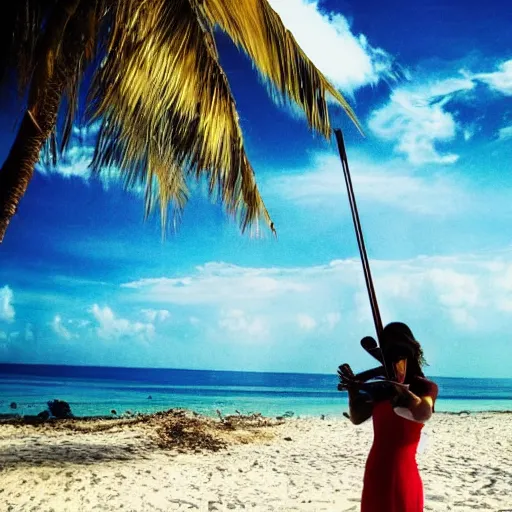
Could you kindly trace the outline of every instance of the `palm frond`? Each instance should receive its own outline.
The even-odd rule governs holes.
[[[80,96],[79,89],[87,67],[93,62],[97,69],[90,91],[92,119],[101,118],[102,124],[92,164],[95,171],[120,170],[128,187],[145,187],[146,215],[153,211],[158,201],[164,226],[169,204],[173,207],[175,216],[180,214],[188,196],[187,177],[208,178],[210,195],[221,200],[230,214],[239,218],[243,230],[262,219],[273,229],[273,224],[261,197],[245,148],[235,103],[227,78],[220,65],[213,32],[218,25],[249,55],[264,78],[279,97],[297,104],[305,111],[310,127],[328,137],[331,130],[326,99],[330,94],[358,126],[356,117],[343,97],[311,62],[265,0],[82,0],[18,0],[13,16],[0,25],[7,28],[5,40],[9,42],[9,55],[4,49],[0,55],[0,73],[8,60],[16,66],[21,92],[28,95],[28,114],[48,142],[50,160],[55,164],[57,153],[64,150],[69,140]],[[65,105],[63,116],[57,119],[58,105]],[[61,126],[63,135],[59,145],[55,134]],[[96,54],[103,60],[96,67]]]
[[[108,16],[110,0],[81,0],[81,5],[69,29],[73,38],[82,39],[82,56],[74,66],[66,65],[66,73],[68,77],[68,83],[65,92],[66,105],[64,116],[60,146],[61,153],[65,150],[69,143],[80,100],[80,90],[83,78],[88,66],[94,62],[102,42],[102,32],[104,28],[104,23]],[[70,45],[69,40],[63,42]]]
[[[46,82],[47,75],[52,75],[58,63],[66,32],[67,25],[74,17],[79,7],[81,0],[20,0],[9,9],[6,20],[1,20],[2,30],[8,32],[9,44],[8,49],[10,58],[8,64],[16,68],[20,93],[24,94],[30,84],[31,95],[36,96],[40,93],[38,85]],[[35,103],[34,99],[29,99],[29,103]]]
[[[243,230],[260,218],[273,226],[256,185],[254,174],[245,151],[235,103],[226,77],[220,66],[210,26],[202,24],[190,0],[150,0],[126,0],[118,5],[112,16],[112,28],[104,62],[94,79],[91,94],[93,116],[102,118],[102,125],[93,161],[94,170],[120,168],[127,186],[146,185],[146,211],[150,210],[148,202],[153,187],[158,187],[162,210],[170,201],[178,206],[183,203],[186,194],[180,174],[197,178],[207,174],[209,181],[209,192],[214,197],[219,196],[230,214],[239,215]]]
[[[1,51],[5,55],[2,60],[5,68],[11,67],[16,69],[19,89],[20,93],[24,93],[30,82],[35,63],[35,52],[37,44],[41,37],[42,32],[41,28],[44,21],[48,16],[55,4],[54,0],[21,0],[15,3],[11,3],[7,16],[2,15],[1,23],[2,27],[2,35],[6,40],[7,45],[2,45]]]
[[[68,144],[79,100],[79,88],[86,69],[93,59],[107,3],[116,0],[20,0],[9,8],[0,21],[0,27],[5,44],[0,49],[0,72],[10,69],[15,71],[20,95],[27,97],[27,107],[35,123],[48,95],[61,97],[59,102],[63,108],[63,119],[62,131],[56,123],[52,129],[43,152],[43,160],[55,166],[58,154],[62,152]],[[57,142],[57,132],[63,133],[60,148]]]
[[[231,37],[234,43],[248,54],[261,74],[283,98],[296,102],[304,111],[311,127],[328,138],[331,136],[331,129],[326,101],[326,97],[329,93],[341,106],[352,121],[362,131],[356,116],[343,96],[314,65],[302,50],[293,36],[285,27],[277,13],[271,8],[267,0],[195,0],[205,17],[212,26],[217,26]]]
[[[108,0],[62,0],[46,10],[40,21],[41,25],[35,46],[24,56],[28,66],[20,75],[20,86],[23,87],[23,80],[29,80],[28,109],[37,115],[37,111],[45,102],[45,97],[60,94],[60,118],[55,124],[43,150],[43,162],[52,166],[57,165],[58,156],[62,154],[69,143],[78,108],[81,84],[87,67],[94,59]],[[26,0],[28,8],[34,0]],[[59,133],[60,143],[56,140]]]

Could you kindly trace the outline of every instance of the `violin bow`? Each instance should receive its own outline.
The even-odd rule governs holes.
[[[347,191],[358,245],[367,289],[379,346],[382,350],[382,343],[383,327],[372,277],[363,235],[351,178],[350,173],[343,135],[341,129],[335,129],[334,131],[337,142],[339,154],[344,174]],[[388,379],[391,377],[383,358],[382,362]]]

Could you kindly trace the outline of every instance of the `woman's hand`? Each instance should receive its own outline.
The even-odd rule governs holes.
[[[393,400],[401,394],[403,387],[398,384],[388,380],[381,380],[370,382],[359,381],[348,364],[341,364],[337,371],[339,379],[338,390],[341,391],[349,391],[353,392],[362,391],[371,397],[372,401],[377,402],[385,400]]]
[[[373,401],[367,393],[361,391],[365,383],[357,380],[352,370],[348,364],[341,364],[337,371],[340,381],[338,385],[338,390],[348,392],[349,400],[349,414],[344,413],[345,417],[348,417],[353,424],[358,425],[362,423],[371,417],[373,409]]]
[[[343,391],[351,389],[355,390],[360,388],[363,383],[357,380],[355,375],[352,370],[349,364],[346,363],[339,366],[337,371],[339,379],[338,390]]]

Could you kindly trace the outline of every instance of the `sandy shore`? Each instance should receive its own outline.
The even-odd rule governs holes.
[[[0,510],[7,511],[184,511],[351,511],[359,510],[364,463],[372,440],[371,423],[354,428],[346,419],[291,419],[278,426],[266,427],[258,437],[247,444],[234,444],[219,452],[186,453],[164,450],[156,445],[152,428],[149,424],[121,425],[109,429],[91,432],[43,427],[0,425]],[[419,448],[418,461],[424,482],[427,511],[512,510],[512,415],[495,413],[452,415],[437,413],[425,429],[427,441]]]

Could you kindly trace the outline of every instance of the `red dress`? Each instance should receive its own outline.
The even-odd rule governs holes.
[[[389,400],[374,404],[373,415],[374,441],[367,460],[364,478],[361,512],[423,512],[424,501],[423,486],[416,462],[416,453],[420,438],[423,424],[412,421],[399,416],[395,413]],[[428,381],[423,381],[421,387],[428,388],[432,387],[436,388],[435,384]],[[432,394],[434,399],[437,394],[434,389]],[[415,386],[411,385],[411,391],[415,392]]]

